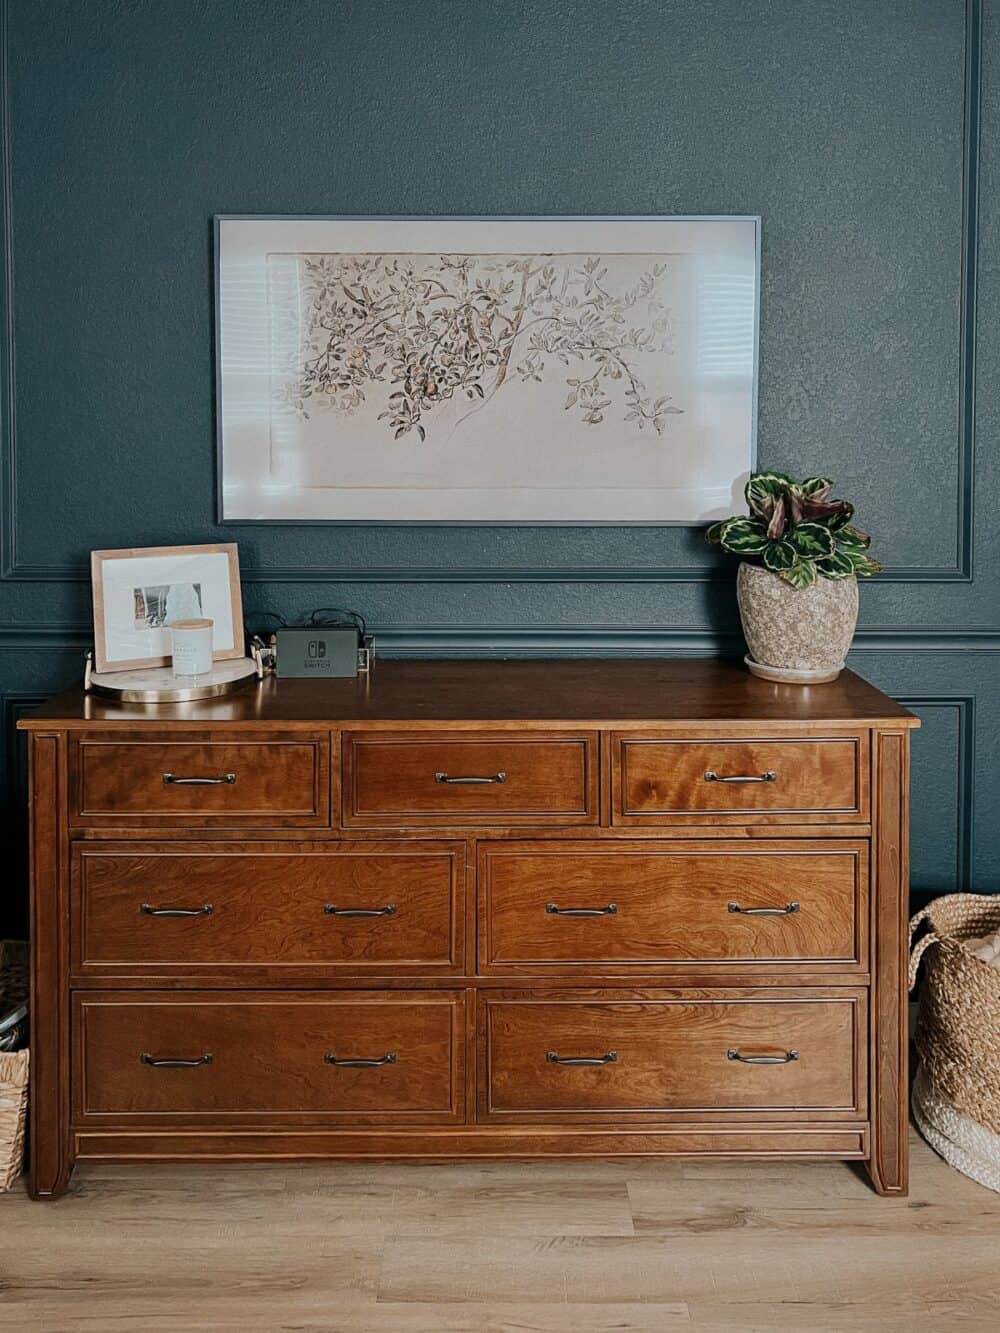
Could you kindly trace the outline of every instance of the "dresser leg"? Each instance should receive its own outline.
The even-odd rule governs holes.
[[[56,1198],[66,1191],[72,1168],[69,1126],[70,1095],[69,1069],[68,848],[65,820],[65,742],[57,735],[34,733],[30,742],[30,915],[31,949],[28,1188],[33,1199]]]
[[[878,1194],[904,1196],[908,1193],[908,1119],[907,932],[909,883],[908,856],[908,801],[909,739],[907,731],[873,733],[873,818],[872,1005],[870,1032],[871,1155],[867,1171]]]
[[[32,1154],[27,1173],[27,1187],[29,1196],[34,1200],[43,1201],[56,1200],[66,1192],[72,1173],[72,1163],[67,1160],[47,1161],[43,1158],[35,1161],[36,1154]]]
[[[901,1173],[897,1165],[897,1173],[895,1178],[887,1178],[883,1172],[883,1168],[872,1159],[865,1164],[872,1185],[876,1193],[881,1196],[907,1197],[908,1187],[906,1176],[905,1152]]]

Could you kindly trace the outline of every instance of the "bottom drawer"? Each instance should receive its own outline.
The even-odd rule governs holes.
[[[104,992],[77,994],[74,1005],[76,1119],[95,1117],[235,1117],[279,1115],[334,1119],[444,1122],[464,1119],[464,992],[244,992],[239,995],[207,992]]]
[[[864,991],[760,993],[729,990],[716,995],[651,992],[575,997],[570,994],[484,996],[481,1014],[485,1099],[479,1118],[550,1118],[563,1116],[721,1112],[785,1113],[863,1117],[866,1113],[866,995]]]

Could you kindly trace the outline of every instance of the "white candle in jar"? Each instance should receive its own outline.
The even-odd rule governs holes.
[[[214,622],[211,618],[174,621],[169,627],[171,632],[173,672],[175,676],[188,676],[204,674],[211,671],[213,663],[213,638]]]

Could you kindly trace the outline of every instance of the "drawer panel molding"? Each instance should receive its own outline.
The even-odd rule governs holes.
[[[577,972],[599,966],[604,973],[710,965],[725,967],[763,965],[791,969],[819,966],[838,971],[866,969],[868,961],[868,843],[833,838],[827,842],[761,841],[732,843],[656,842],[486,842],[479,845],[479,966],[484,973],[512,971]]]
[[[330,771],[328,735],[274,736],[262,737],[195,737],[133,736],[123,739],[83,735],[70,741],[71,823],[84,828],[143,826],[199,827],[328,827],[330,822]]]
[[[316,967],[348,975],[432,971],[461,972],[464,962],[465,908],[465,843],[408,841],[218,844],[87,842],[73,847],[71,890],[71,954],[76,976],[112,976],[127,971],[162,976],[220,969]]]
[[[580,998],[569,993],[481,996],[482,1077],[480,1113],[489,1120],[501,1116],[545,1118],[720,1113],[733,1114],[862,1117],[866,1114],[867,1004],[863,989],[775,996],[754,991],[634,996],[612,991]]]
[[[440,733],[433,736],[347,732],[343,738],[343,822],[345,826],[494,825],[596,824],[598,819],[597,733],[577,734]]]
[[[96,1118],[138,1121],[160,1118],[173,1123],[193,1119],[220,1122],[242,1117],[368,1121],[461,1121],[464,1117],[465,992],[387,992],[162,992],[140,993],[97,991],[75,995],[74,1049],[75,1117],[81,1123]]]
[[[820,737],[743,739],[718,737],[700,739],[618,733],[613,736],[612,794],[613,823],[626,826],[713,823],[797,823],[810,822],[865,823],[869,819],[869,739],[867,733]]]

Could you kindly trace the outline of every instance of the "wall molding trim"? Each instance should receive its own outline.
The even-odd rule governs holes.
[[[958,484],[957,543],[956,571],[963,581],[972,582],[974,578],[974,508],[978,283],[979,212],[980,205],[979,184],[981,145],[982,33],[983,25],[982,0],[966,0],[963,143],[962,252],[959,361]]]
[[[956,782],[956,861],[954,893],[971,891],[974,860],[975,815],[976,727],[976,699],[970,695],[903,695],[895,697],[900,705],[918,711],[930,708],[954,708],[958,715],[958,746]]]
[[[956,558],[954,566],[902,567],[887,569],[880,580],[885,583],[971,583],[974,575],[974,477],[982,39],[982,0],[966,0],[962,164],[962,253],[960,283]],[[47,565],[19,561],[17,553],[17,436],[15,384],[14,251],[12,203],[12,130],[9,85],[9,0],[0,0],[0,300],[0,582],[86,582],[90,574],[84,562]],[[710,583],[724,577],[718,566],[708,563],[668,567],[638,566],[615,568],[580,566],[552,567],[387,567],[363,569],[328,567],[247,568],[242,574],[246,583],[582,583]]]
[[[10,93],[9,26],[8,0],[0,0],[0,578],[6,578],[15,566],[14,540],[16,495],[15,462],[16,440],[14,289],[14,243],[12,205],[12,159]]]
[[[701,656],[742,656],[745,650],[742,634],[735,628],[722,630],[682,627],[551,626],[511,627],[394,626],[382,628],[373,626],[380,658],[434,657],[575,656],[634,657]],[[1000,629],[944,630],[884,626],[859,628],[850,653],[939,652],[1000,652]],[[92,631],[85,625],[0,625],[0,652],[85,652],[92,644]]]

